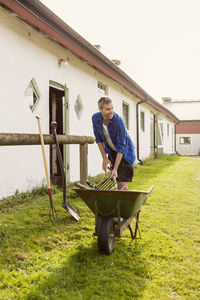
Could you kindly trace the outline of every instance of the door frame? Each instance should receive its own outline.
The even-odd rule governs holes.
[[[67,86],[51,80],[49,80],[49,89],[50,91],[50,87],[64,92],[64,96],[62,101],[63,109],[63,134],[65,135],[69,135],[69,94]],[[70,167],[69,169],[70,164],[69,145],[67,144],[63,144],[63,157],[64,167],[66,175],[66,181],[69,182],[70,180]]]

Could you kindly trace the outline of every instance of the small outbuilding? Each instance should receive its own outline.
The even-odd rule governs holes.
[[[200,100],[188,99],[173,99],[165,97],[163,99],[163,105],[168,109],[172,111],[180,120],[176,125],[176,149],[179,154],[184,155],[200,155]]]

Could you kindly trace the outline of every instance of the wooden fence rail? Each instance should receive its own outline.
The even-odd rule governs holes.
[[[15,133],[0,133],[0,146],[19,145],[40,145],[40,138],[39,134],[35,134]],[[59,144],[83,144],[87,143],[90,144],[94,143],[94,138],[90,136],[83,136],[63,135],[57,135]],[[44,144],[55,144],[55,142],[52,134],[44,134],[43,136],[44,140]]]
[[[88,173],[88,144],[90,144],[94,143],[94,138],[90,136],[82,136],[62,135],[57,135],[59,144],[79,144],[80,146],[80,183],[85,184],[87,179]],[[15,146],[36,145],[40,145],[40,138],[39,134],[35,134],[15,133],[0,133],[0,146]],[[55,144],[54,138],[53,135],[49,134],[44,134],[43,136],[44,140],[44,144]]]

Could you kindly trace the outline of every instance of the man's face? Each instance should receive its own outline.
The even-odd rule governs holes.
[[[99,109],[102,115],[105,120],[109,120],[113,118],[113,113],[114,113],[112,101],[111,103],[105,104],[104,104],[102,108]]]

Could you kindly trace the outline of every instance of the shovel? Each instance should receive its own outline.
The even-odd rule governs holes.
[[[58,158],[60,168],[61,172],[62,179],[63,195],[63,202],[62,206],[77,222],[80,218],[80,215],[73,209],[69,203],[67,203],[66,198],[66,177],[64,169],[64,166],[60,149],[57,137],[57,131],[56,133],[57,123],[55,122],[51,122],[51,128],[56,145],[56,147]]]

